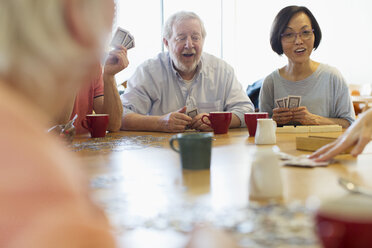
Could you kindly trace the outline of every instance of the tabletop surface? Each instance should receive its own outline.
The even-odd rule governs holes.
[[[169,138],[175,134],[150,132],[124,132],[110,133],[104,138],[92,139],[85,137],[77,137],[70,148],[82,160],[82,169],[89,175],[94,198],[105,210],[114,228],[121,246],[130,247],[164,247],[183,247],[185,238],[196,223],[208,223],[231,232],[241,247],[277,247],[279,241],[282,247],[292,247],[297,244],[307,247],[320,247],[312,232],[313,228],[312,223],[313,206],[318,206],[322,201],[347,194],[336,182],[339,177],[349,178],[358,183],[372,187],[372,166],[368,162],[371,158],[368,149],[356,159],[347,154],[337,156],[335,162],[326,167],[316,168],[280,167],[283,184],[283,194],[282,198],[267,202],[256,202],[249,197],[249,182],[252,162],[257,151],[273,147],[270,145],[254,145],[254,138],[249,136],[246,128],[229,129],[228,134],[214,135],[212,144],[211,170],[192,171],[182,169],[179,154],[169,148]],[[311,154],[296,150],[296,137],[309,135],[277,133],[277,146],[283,152],[293,155]],[[338,137],[341,132],[315,134],[319,136]],[[271,230],[274,225],[279,232]],[[292,226],[288,227],[290,221]]]

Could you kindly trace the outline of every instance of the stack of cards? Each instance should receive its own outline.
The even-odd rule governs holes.
[[[275,100],[276,104],[278,108],[296,108],[300,106],[301,100],[301,96],[297,96],[289,95],[290,96],[278,99]]]
[[[282,165],[285,166],[303,167],[307,168],[320,167],[324,167],[329,165],[332,161],[320,162],[316,162],[313,160],[309,159],[307,155],[293,156],[292,155],[281,152],[277,153],[282,161]]]
[[[197,108],[192,108],[194,109],[189,110],[188,109],[186,114],[192,118],[193,118],[198,115],[198,111]],[[191,129],[191,128],[189,125],[185,128],[187,129]]]
[[[128,50],[134,47],[135,46],[134,37],[126,30],[119,27],[118,28],[110,44],[111,47],[119,46],[122,45],[128,49]]]
[[[197,108],[195,108],[189,111],[187,111],[187,115],[191,117],[192,118],[194,118],[197,114],[198,116],[198,112]]]

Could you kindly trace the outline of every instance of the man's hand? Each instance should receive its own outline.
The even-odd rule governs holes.
[[[187,125],[190,125],[193,119],[185,114],[186,110],[186,107],[184,107],[178,110],[179,111],[169,113],[165,115],[161,116],[159,121],[160,127],[161,130],[167,132],[181,132],[185,131]]]
[[[203,115],[205,115],[209,116],[209,114],[207,113],[203,113],[196,115],[192,120],[190,127],[193,129],[194,129],[202,131],[212,131],[213,129],[209,126],[203,123],[202,120],[201,121]],[[204,121],[210,124],[210,122],[208,118],[204,118]]]
[[[282,125],[287,123],[291,121],[293,117],[293,114],[289,108],[275,108],[274,110],[273,108],[273,113],[272,118],[277,124]]]
[[[129,65],[129,62],[127,56],[127,49],[123,46],[119,46],[115,48],[117,49],[111,51],[105,63],[104,70],[104,76],[113,76],[124,69]]]

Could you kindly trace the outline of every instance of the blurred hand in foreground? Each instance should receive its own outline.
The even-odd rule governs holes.
[[[329,144],[324,146],[312,154],[309,158],[313,159],[318,162],[322,161],[326,161],[330,159],[344,151],[353,145],[354,147],[351,152],[351,156],[358,156],[364,149],[371,139],[372,131],[372,108],[359,116],[359,118],[346,130],[344,134],[340,136],[337,140]]]

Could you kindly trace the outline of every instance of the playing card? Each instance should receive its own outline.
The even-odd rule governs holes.
[[[301,98],[301,96],[295,96],[289,95],[288,98],[288,108],[296,108],[300,106]]]
[[[134,47],[135,45],[134,40],[133,40],[126,46],[127,50],[128,50]]]
[[[295,156],[282,152],[278,152],[278,154],[280,158],[283,162],[282,161],[282,165],[287,166],[303,167],[307,168],[318,167],[324,167],[328,165],[332,161],[320,162],[316,162],[313,160],[309,159],[307,155]]]
[[[112,40],[110,44],[111,47],[119,46],[124,44],[124,42],[126,39],[129,33],[128,31],[119,27],[118,27]]]
[[[287,108],[288,108],[288,97],[284,97],[286,98],[283,98],[284,102],[284,107]]]
[[[134,41],[134,37],[126,30],[122,28],[118,27],[112,40],[110,44],[111,47],[119,46],[122,45],[128,49],[128,50],[134,47],[135,46]]]
[[[293,159],[287,160],[283,162],[283,165],[287,166],[304,167],[312,168],[313,167],[324,167],[328,166],[330,162],[329,161],[323,162],[315,162],[315,161],[310,159],[303,155],[303,156],[296,157]]]
[[[192,109],[192,110],[187,112],[187,115],[191,117],[192,118],[194,118],[198,113],[197,109],[195,108],[196,109]]]
[[[282,108],[286,107],[285,106],[284,103],[284,99],[282,98],[274,100],[276,101],[277,107]]]
[[[126,38],[123,43],[123,46],[127,47],[129,43],[131,43],[133,40],[133,36],[132,35],[128,33],[127,37]]]

